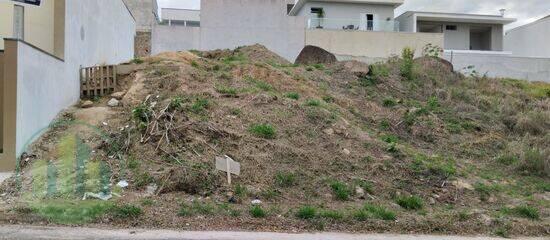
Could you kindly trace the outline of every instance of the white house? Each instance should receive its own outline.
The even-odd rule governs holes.
[[[396,18],[400,25],[400,30],[407,32],[444,33],[444,50],[463,50],[486,51],[503,51],[503,32],[504,25],[517,21],[512,18],[507,18],[502,15],[490,15],[468,14],[452,13],[408,11]]]
[[[550,15],[549,15],[532,23],[515,28],[506,32],[504,39],[504,49],[507,51],[511,51],[514,56],[529,57],[541,57],[550,58]]]
[[[200,10],[196,9],[187,9],[165,8],[161,8],[159,15],[158,13],[159,18],[158,20],[160,24],[172,26],[173,25],[180,25],[188,27],[200,27]]]
[[[352,30],[375,31],[398,31],[400,25],[394,19],[394,9],[403,4],[405,0],[297,0],[288,13],[291,16],[306,16],[308,23],[307,25],[309,29],[337,29]]]

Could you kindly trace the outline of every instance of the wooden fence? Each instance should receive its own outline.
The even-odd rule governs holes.
[[[98,66],[83,68],[82,67],[80,73],[81,77],[81,97],[98,97],[107,95],[117,91],[117,65],[106,65],[104,66]]]

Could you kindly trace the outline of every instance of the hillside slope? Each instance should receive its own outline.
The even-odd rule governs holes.
[[[139,69],[126,78],[121,106],[106,110],[105,119],[94,123],[110,135],[106,141],[84,134],[81,138],[93,146],[92,162],[106,162],[112,171],[111,184],[128,178],[129,188],[117,191],[122,196],[114,200],[116,204],[130,207],[139,213],[129,218],[98,214],[91,222],[102,225],[204,229],[232,229],[288,231],[321,230],[356,232],[381,232],[523,235],[550,235],[550,158],[550,85],[507,79],[491,79],[472,73],[470,77],[454,73],[442,61],[429,57],[413,60],[406,56],[370,66],[357,62],[342,62],[331,65],[296,66],[289,63],[261,46],[255,45],[232,50],[186,53],[167,53],[133,62]],[[214,158],[226,155],[241,163],[241,176],[233,176],[233,186],[227,186],[225,173],[214,170]],[[28,211],[13,211],[5,219],[45,219],[51,223],[65,223],[37,206]],[[43,159],[54,151],[41,140],[33,149],[34,158]],[[60,139],[68,133],[83,129],[59,127],[51,130],[44,139]],[[83,109],[73,109],[62,117],[76,120]],[[263,203],[253,207],[250,202],[257,198]],[[107,99],[99,99],[95,106],[104,105]],[[23,176],[31,179],[28,169]]]

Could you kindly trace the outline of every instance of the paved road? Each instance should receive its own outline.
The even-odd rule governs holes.
[[[183,232],[164,230],[141,230],[137,229],[115,230],[84,228],[50,227],[27,226],[0,226],[0,239],[4,239],[33,240],[37,239],[44,240],[46,239],[97,240],[107,239],[112,240],[171,240],[179,239],[184,240],[495,240],[499,238],[479,237],[460,237],[410,235],[391,235],[381,234],[363,235],[332,233],[300,234],[270,233],[223,232]],[[542,240],[545,238],[521,238],[532,240]]]

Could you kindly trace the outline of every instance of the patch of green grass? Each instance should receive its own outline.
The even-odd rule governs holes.
[[[395,202],[403,208],[409,210],[418,210],[422,209],[424,205],[423,201],[420,197],[416,196],[410,196],[406,197],[405,196],[401,197],[398,197]]]
[[[140,58],[134,58],[131,62],[135,64],[141,64],[145,62]]]
[[[387,98],[383,100],[383,106],[386,107],[390,108],[395,106],[397,105],[397,101],[392,98]]]
[[[267,213],[262,207],[258,206],[255,206],[251,207],[249,212],[252,217],[257,218],[265,218],[267,215]]]
[[[274,127],[272,125],[268,124],[254,124],[256,125],[252,125],[249,129],[250,132],[259,137],[267,139],[274,139],[276,136],[276,131]]]
[[[197,98],[195,100],[191,106],[190,111],[196,114],[199,114],[203,112],[210,107],[210,103],[208,99],[202,98]]]
[[[235,195],[242,198],[247,196],[248,194],[248,189],[244,186],[240,184],[236,184],[238,185],[235,185],[234,190]]]
[[[290,187],[295,186],[297,182],[296,175],[292,173],[278,172],[275,177],[275,181],[278,186],[281,187],[287,188]]]
[[[249,60],[243,54],[239,53],[240,54],[235,54],[221,59],[224,64],[241,63],[245,63]]]
[[[114,216],[120,218],[126,219],[127,218],[136,218],[143,214],[143,210],[140,207],[128,204],[124,204],[126,205],[118,206],[114,207],[112,210]]]
[[[346,184],[338,181],[335,181],[331,183],[330,186],[336,199],[341,201],[345,201],[349,200],[352,193],[352,189]]]
[[[92,200],[80,201],[61,200],[57,201],[42,201],[39,203],[33,204],[30,208],[31,211],[53,223],[62,224],[80,224],[89,223],[108,213],[113,207],[111,203],[107,202]]]
[[[199,65],[196,61],[192,60],[194,61],[191,61],[190,65],[195,68],[198,68],[199,66]]]
[[[399,139],[399,137],[395,135],[383,135],[382,138],[383,141],[387,143],[397,143]]]
[[[238,90],[236,88],[224,86],[216,86],[215,89],[220,94],[228,96],[233,97],[237,96]]]
[[[298,100],[300,99],[300,95],[298,93],[294,92],[288,92],[290,93],[286,93],[285,96],[287,98],[291,99]]]
[[[506,166],[510,166],[515,164],[519,162],[519,158],[517,156],[510,154],[503,154],[496,158],[496,160],[498,163]]]
[[[534,220],[536,220],[540,218],[540,214],[538,209],[530,206],[524,205],[523,206],[519,206],[512,209],[512,213],[517,216]]]
[[[478,193],[481,200],[483,201],[487,201],[490,197],[492,193],[496,192],[501,191],[500,186],[498,185],[487,185],[483,183],[479,182],[478,182],[474,184],[474,188],[477,193]]]
[[[156,181],[155,180],[154,177],[149,174],[149,173],[144,171],[144,172],[141,173],[134,177],[134,184],[136,188],[143,188],[152,183]]]
[[[178,215],[183,217],[187,216],[200,215],[211,215],[216,214],[217,210],[216,206],[210,203],[209,203],[194,201],[192,204],[182,203],[178,212]]]
[[[327,219],[338,220],[340,220],[344,218],[344,213],[341,212],[336,210],[323,210],[319,211],[319,217]]]
[[[263,190],[260,194],[263,198],[267,200],[271,200],[276,198],[280,196],[280,192],[276,191],[278,190],[270,189],[265,189],[267,190]]]
[[[302,219],[306,220],[307,219],[312,219],[316,217],[318,211],[316,207],[310,206],[301,206],[296,213],[296,217]]]
[[[324,102],[329,103],[334,103],[335,100],[334,97],[326,95],[327,96],[323,96],[322,98]]]
[[[322,64],[314,64],[312,65],[315,69],[320,70],[324,70],[325,68],[326,67]]]
[[[148,106],[144,104],[140,104],[132,110],[132,118],[138,122],[139,123],[148,123],[152,113],[151,109]]]
[[[367,203],[363,206],[363,210],[367,212],[372,218],[384,220],[391,221],[396,219],[396,214],[382,206],[375,205]]]
[[[412,169],[420,173],[424,173],[445,178],[449,178],[455,176],[457,172],[455,160],[450,158],[445,158],[441,156],[437,155],[431,156],[427,156],[423,154],[416,154],[413,161],[412,165]]]
[[[519,167],[518,170],[531,174],[536,174],[540,176],[544,176],[546,174],[545,170],[546,170],[545,164],[546,158],[542,150],[535,148],[531,148],[524,152],[524,155]]]
[[[305,105],[311,107],[317,107],[321,106],[321,101],[316,99],[310,99],[306,100],[306,101]]]
[[[147,198],[141,200],[141,205],[144,206],[150,206],[154,205],[155,201],[151,199]]]
[[[254,78],[246,75],[245,80],[251,84],[252,84],[257,88],[263,91],[269,92],[274,90],[274,87],[270,84],[260,80]]]

